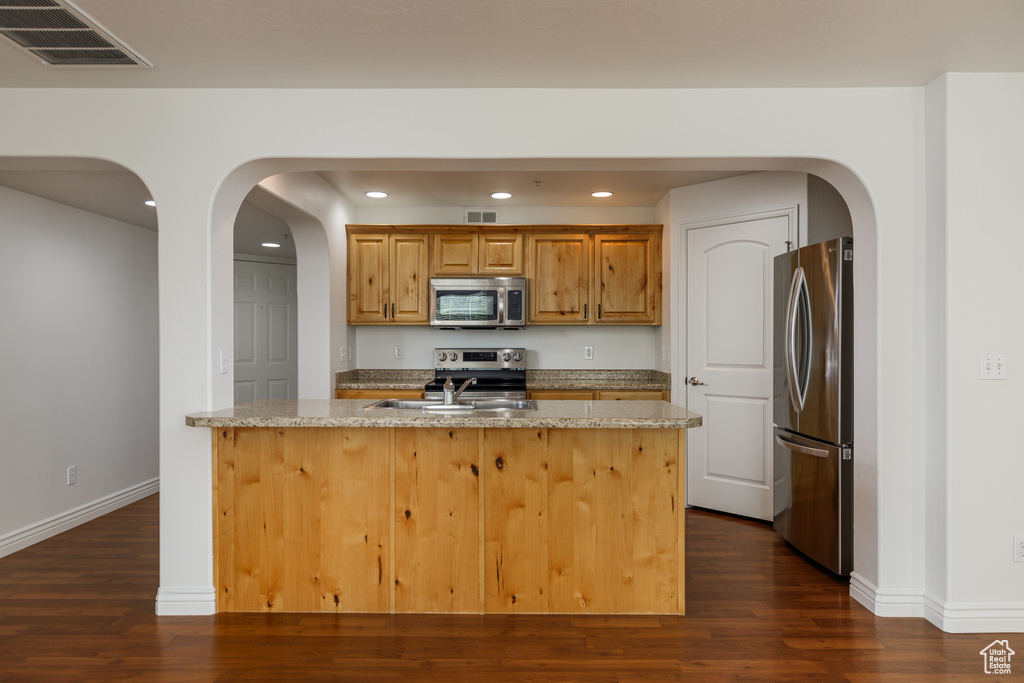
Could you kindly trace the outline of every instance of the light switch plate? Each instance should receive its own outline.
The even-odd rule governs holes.
[[[1005,353],[982,353],[980,356],[980,379],[985,380],[1007,379],[1007,358]]]

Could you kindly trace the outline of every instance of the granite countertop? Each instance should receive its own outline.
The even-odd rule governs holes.
[[[702,422],[701,416],[678,406],[662,401],[537,401],[537,411],[480,412],[475,414],[426,412],[419,410],[396,409],[364,410],[366,406],[376,401],[368,399],[326,400],[322,399],[298,400],[260,400],[217,411],[189,414],[185,420],[186,425],[196,427],[389,427],[612,428],[634,429],[638,428],[675,429],[699,427]]]
[[[670,390],[670,373],[652,370],[594,370],[578,369],[556,370],[527,370],[527,389],[629,390]],[[424,385],[434,379],[434,370],[369,369],[360,369],[336,373],[336,389],[422,389]]]

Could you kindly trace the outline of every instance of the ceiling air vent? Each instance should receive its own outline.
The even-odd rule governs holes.
[[[64,66],[107,66],[152,68],[151,64],[112,35],[90,17],[67,0],[0,0],[0,33],[24,50],[49,65]]]
[[[468,224],[473,224],[498,223],[498,214],[497,210],[487,209],[466,209],[465,214],[465,222]]]

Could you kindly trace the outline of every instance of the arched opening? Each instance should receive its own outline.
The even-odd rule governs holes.
[[[857,299],[855,318],[855,426],[858,454],[855,479],[856,559],[855,571],[872,578],[877,573],[878,511],[876,336],[876,249],[874,208],[864,185],[847,167],[835,162],[813,159],[721,159],[575,160],[555,159],[463,161],[441,160],[332,160],[260,162],[261,172],[270,174],[259,186],[276,197],[278,212],[297,211],[294,220],[317,218],[308,225],[323,241],[310,253],[328,253],[318,267],[320,296],[326,290],[330,293],[325,315],[315,316],[321,323],[320,331],[299,341],[302,347],[319,359],[321,376],[326,374],[330,382],[340,365],[338,350],[345,346],[358,348],[361,331],[350,330],[345,321],[344,225],[349,222],[362,222],[361,215],[374,215],[373,223],[408,223],[412,220],[380,220],[380,212],[366,213],[326,184],[316,172],[331,169],[372,168],[383,176],[410,168],[439,173],[500,168],[521,169],[584,169],[603,168],[609,171],[642,173],[647,168],[734,173],[752,173],[762,171],[787,171],[812,174],[840,194],[849,209],[858,256],[853,272]],[[669,323],[646,342],[660,358],[660,349],[680,337],[681,299],[670,299]],[[665,270],[667,291],[674,289],[683,265],[670,260]],[[674,386],[680,386],[686,373],[676,357],[662,367],[670,368]],[[370,342],[368,348],[381,346],[372,332],[365,335]],[[300,310],[304,307],[307,293],[300,293]],[[276,200],[264,196],[264,204],[271,205]],[[303,269],[301,253],[298,258],[300,277]]]
[[[159,487],[157,209],[144,203],[153,198],[142,179],[125,167],[98,159],[69,158],[8,158],[0,160],[0,230],[4,247],[0,255],[0,283],[7,294],[0,303],[0,343],[4,381],[0,385],[0,431],[5,435],[0,464],[8,474],[0,482],[0,555],[6,555],[156,492]]]

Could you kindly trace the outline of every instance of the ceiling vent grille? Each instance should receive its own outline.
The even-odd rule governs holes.
[[[477,224],[498,223],[498,214],[497,210],[487,209],[474,209],[465,209],[465,222],[468,224]]]
[[[0,0],[0,33],[22,49],[49,65],[62,66],[104,66],[152,68],[151,64],[112,35],[68,0]]]

